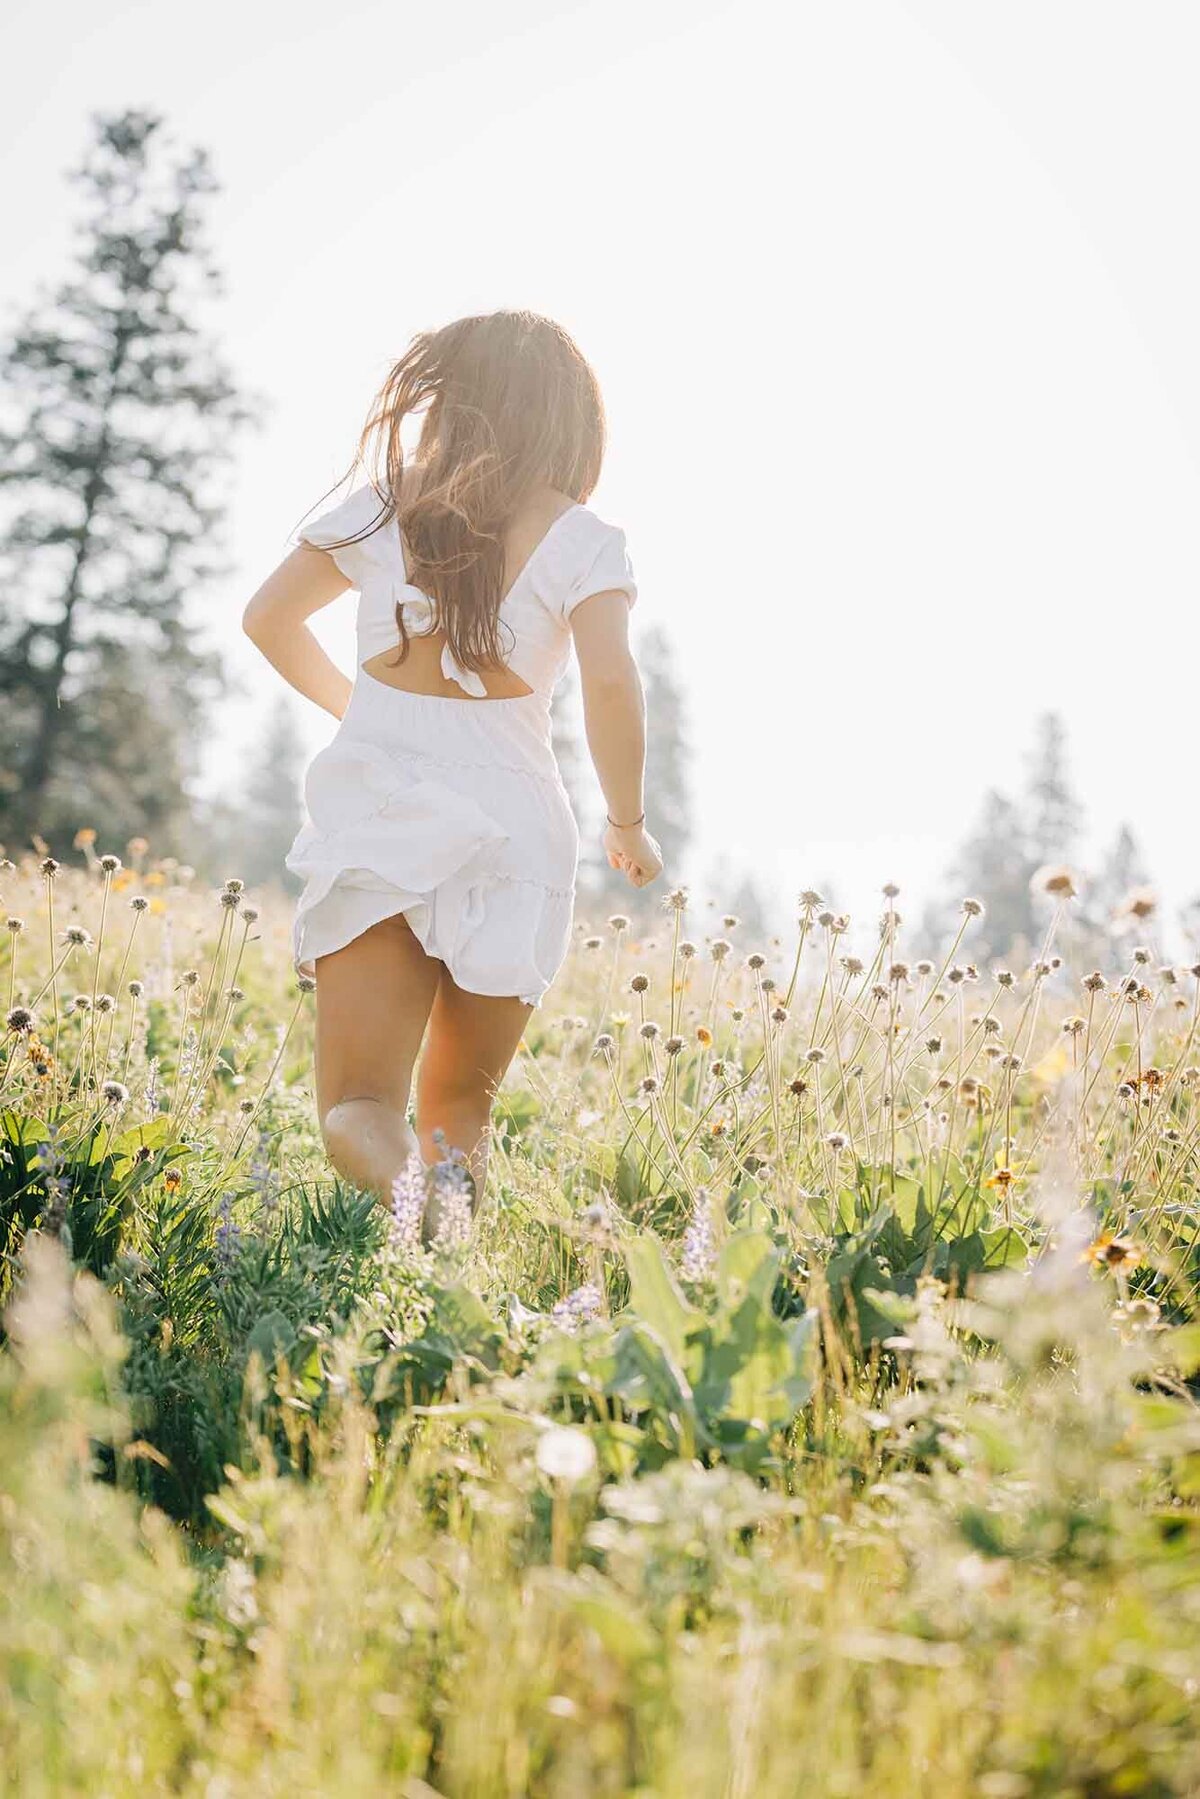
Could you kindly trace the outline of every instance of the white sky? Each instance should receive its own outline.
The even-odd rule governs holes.
[[[1199,113],[1200,11],[1191,0],[853,0],[526,0],[436,8],[367,1],[181,5],[61,2],[8,8],[4,137],[5,253],[0,302],[27,303],[35,282],[61,272],[68,218],[62,172],[79,158],[90,110],[142,103],[165,111],[181,138],[210,146],[223,187],[212,232],[229,287],[221,328],[235,367],[273,403],[266,431],[242,445],[231,535],[237,573],[205,603],[249,690],[224,721],[224,761],[232,771],[275,681],[237,631],[243,600],[285,549],[287,532],[347,464],[371,391],[415,330],[496,305],[526,305],[561,318],[599,370],[611,420],[610,459],[593,505],[626,528],[641,584],[640,617],[667,625],[691,703],[701,870],[722,853],[783,892],[814,882],[868,912],[883,879],[931,894],[988,784],[1016,785],[1037,712],[1061,709],[1094,840],[1132,820],[1154,875],[1177,902],[1200,891],[1195,802],[1200,354]],[[347,601],[326,640],[352,666]],[[311,712],[314,748],[328,727]]]

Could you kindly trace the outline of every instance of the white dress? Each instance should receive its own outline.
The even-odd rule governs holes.
[[[483,995],[514,996],[536,1006],[559,969],[569,944],[579,841],[577,827],[551,746],[550,697],[570,658],[572,610],[591,594],[620,589],[632,605],[637,591],[623,532],[578,503],[559,516],[543,537],[502,601],[499,615],[508,668],[532,690],[516,698],[486,699],[479,675],[458,666],[446,645],[441,671],[464,689],[464,698],[420,695],[396,689],[365,671],[362,664],[399,644],[395,608],[403,606],[407,631],[419,634],[431,620],[429,597],[408,582],[401,536],[395,520],[330,554],[357,590],[357,672],[348,706],[332,741],[313,758],[304,784],[307,819],[287,857],[287,867],[305,881],[293,925],[295,958],[301,973],[383,919],[402,913],[427,953],[443,962],[460,988]],[[318,547],[371,528],[383,505],[369,484],[298,532],[297,540]]]

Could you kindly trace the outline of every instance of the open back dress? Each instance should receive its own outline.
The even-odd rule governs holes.
[[[358,593],[356,676],[347,709],[331,742],[314,757],[304,782],[307,818],[287,857],[287,867],[305,882],[294,918],[294,952],[301,973],[387,917],[403,915],[427,954],[443,962],[456,984],[469,992],[539,1003],[565,957],[570,937],[579,842],[578,830],[551,746],[550,697],[570,658],[572,611],[591,595],[617,589],[633,604],[637,590],[623,532],[578,503],[554,520],[508,590],[498,613],[507,666],[531,691],[518,697],[488,699],[478,674],[460,667],[445,646],[441,673],[463,689],[463,698],[417,694],[390,686],[362,666],[399,644],[398,607],[410,636],[427,632],[434,616],[430,597],[408,582],[402,537],[394,519],[372,531],[384,503],[369,483],[298,532],[297,541],[329,551]]]

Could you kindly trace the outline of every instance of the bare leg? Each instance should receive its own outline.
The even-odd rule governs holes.
[[[418,1147],[406,1117],[413,1068],[437,987],[442,964],[426,956],[404,919],[397,915],[371,928],[342,949],[317,960],[317,1021],[316,1082],[318,1113],[327,1153],[337,1173],[358,1187],[389,1198],[392,1182]]]
[[[520,1000],[477,995],[460,990],[443,967],[430,1018],[428,1037],[417,1078],[417,1129],[426,1161],[437,1160],[434,1130],[444,1131],[448,1146],[464,1151],[475,1185],[476,1207],[482,1202],[490,1143],[491,1112],[495,1093],[517,1047],[532,1008]]]

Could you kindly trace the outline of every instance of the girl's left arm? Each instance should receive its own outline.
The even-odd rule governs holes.
[[[291,552],[252,596],[243,613],[243,628],[255,645],[294,689],[340,720],[346,708],[352,684],[325,652],[306,623],[308,617],[329,604],[351,585],[329,553],[304,543]]]

